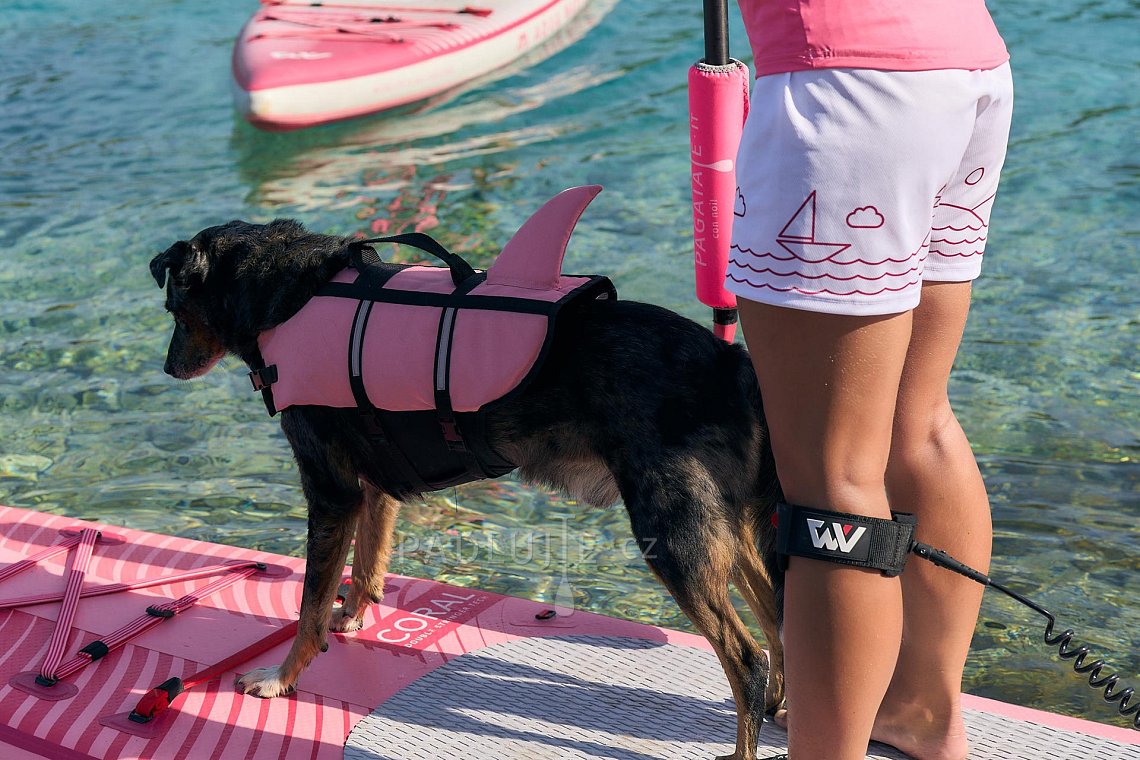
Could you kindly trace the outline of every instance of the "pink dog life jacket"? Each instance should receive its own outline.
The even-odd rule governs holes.
[[[434,490],[485,477],[497,477],[515,468],[486,442],[483,415],[497,403],[523,390],[536,375],[552,340],[554,319],[564,306],[585,299],[616,298],[616,292],[607,277],[561,275],[564,253],[576,223],[601,186],[572,187],[554,197],[525,222],[485,273],[473,270],[460,258],[421,233],[361,242],[408,242],[444,258],[449,267],[373,263],[342,270],[290,319],[260,334],[258,342],[263,364],[250,373],[255,389],[262,390],[270,415],[292,406],[355,407],[365,412],[378,446],[384,447],[388,479],[413,493]]]

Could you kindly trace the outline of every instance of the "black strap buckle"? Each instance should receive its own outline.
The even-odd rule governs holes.
[[[270,365],[270,366],[250,371],[248,375],[255,391],[262,391],[278,381],[278,371],[276,365]]]
[[[146,614],[156,617],[165,618],[170,618],[175,616],[175,611],[173,610],[161,608],[157,606],[149,606],[146,610]]]
[[[96,640],[91,642],[79,650],[79,653],[83,653],[89,655],[92,661],[100,659],[109,653],[109,648],[102,640]]]
[[[454,419],[440,419],[440,423],[445,443],[450,451],[464,453],[468,451],[467,447],[457,424]]]

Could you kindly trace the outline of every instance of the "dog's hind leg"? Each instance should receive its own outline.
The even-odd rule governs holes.
[[[782,707],[784,698],[782,642],[780,638],[774,589],[768,573],[758,553],[751,530],[745,525],[739,532],[737,543],[737,566],[733,582],[751,609],[764,634],[768,647],[769,671],[766,693],[766,707],[770,712]]]
[[[364,487],[364,503],[357,521],[355,545],[350,586],[339,613],[334,613],[330,627],[332,631],[347,632],[359,630],[369,606],[383,599],[385,577],[390,561],[393,537],[400,501],[366,483]]]
[[[754,760],[758,735],[763,719],[768,666],[765,655],[736,612],[729,595],[728,584],[734,573],[737,540],[723,504],[717,501],[707,475],[680,474],[679,470],[704,469],[694,465],[655,468],[640,468],[641,476],[627,480],[619,477],[633,532],[651,569],[671,593],[679,606],[715,649],[730,684],[737,708],[737,732],[735,752],[718,760]]]

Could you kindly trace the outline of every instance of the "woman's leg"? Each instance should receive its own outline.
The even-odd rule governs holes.
[[[919,307],[914,311],[912,336],[899,390],[886,486],[893,509],[918,515],[917,537],[984,572],[988,570],[992,535],[987,495],[970,445],[951,409],[946,386],[966,320],[970,297],[970,282],[925,284]],[[903,575],[904,619],[903,644],[894,674],[872,736],[924,760],[960,760],[968,751],[959,703],[962,674],[984,589],[976,583],[912,557]]]
[[[880,317],[853,317],[813,313],[741,300],[739,305],[743,330],[759,377],[779,477],[787,501],[803,506],[886,518],[890,517],[885,482],[897,396],[911,334],[911,313]],[[785,580],[785,671],[789,705],[789,743],[791,760],[863,760],[878,708],[894,672],[902,631],[902,595],[898,578],[887,578],[874,571],[797,557],[791,560]]]

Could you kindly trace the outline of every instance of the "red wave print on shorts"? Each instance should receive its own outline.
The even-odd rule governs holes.
[[[793,292],[811,296],[824,294],[841,297],[848,297],[853,295],[870,296],[880,295],[885,292],[902,292],[920,283],[921,278],[917,278],[898,287],[885,286],[879,290],[871,291],[866,291],[859,289],[848,291],[838,291],[827,288],[822,288],[818,290],[812,290],[796,287],[781,288],[765,282],[755,282],[747,278],[739,278],[730,273],[726,276],[736,282],[758,288],[766,288],[778,292]]]
[[[985,236],[981,236],[977,238],[958,240],[952,240],[944,238],[931,238],[930,243],[942,243],[950,245],[970,245],[982,242],[984,243],[988,238]]]
[[[759,258],[770,258],[780,261],[789,261],[798,260],[813,264],[817,264],[829,261],[840,266],[860,264],[867,266],[879,266],[890,263],[906,263],[910,261],[931,243],[930,239],[925,239],[914,251],[899,258],[889,257],[876,261],[869,261],[865,259],[859,258],[844,262],[837,262],[834,258],[851,246],[846,245],[841,249],[822,259],[812,259],[797,255],[795,251],[788,247],[785,242],[790,243],[794,241],[784,241],[777,239],[781,246],[792,255],[786,256],[781,256],[768,251],[759,254],[754,250],[735,243],[731,245],[731,249]]]
[[[983,256],[985,251],[977,250],[967,253],[948,252],[934,249],[930,249],[930,254],[937,255],[947,258],[957,257],[962,258],[969,258],[975,256]]]
[[[730,264],[742,269],[749,270],[758,274],[769,274],[779,277],[796,277],[809,280],[816,280],[826,278],[845,282],[860,279],[868,281],[877,281],[889,277],[905,277],[921,270],[924,257],[917,264],[902,272],[884,272],[875,276],[871,276],[855,274],[848,276],[842,276],[829,273],[809,274],[794,270],[787,272],[781,272],[767,267],[763,268],[758,268],[735,258],[730,259]]]

